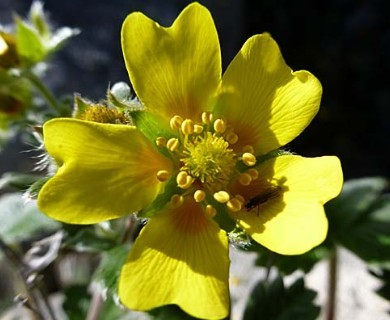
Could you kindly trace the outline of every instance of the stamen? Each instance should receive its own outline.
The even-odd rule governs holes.
[[[213,115],[209,112],[205,111],[207,112],[203,112],[201,116],[202,120],[202,121],[204,124],[208,124],[212,122],[213,118]]]
[[[205,199],[206,195],[206,193],[202,190],[196,190],[194,194],[194,198],[196,202],[201,202]]]
[[[240,173],[239,180],[238,178],[240,184],[244,186],[248,186],[252,181],[252,178],[250,174],[246,173],[242,173],[241,175]]]
[[[221,133],[225,132],[226,128],[226,124],[224,120],[220,119],[217,119],[214,123],[213,127],[214,127],[215,132],[220,133]]]
[[[242,155],[242,161],[243,161],[245,165],[250,166],[254,166],[256,163],[256,158],[252,153],[246,152]]]
[[[254,148],[250,145],[245,145],[242,149],[243,153],[250,153],[254,154]]]
[[[188,174],[186,171],[180,171],[177,176],[176,179],[176,181],[178,185],[182,185],[186,183]]]
[[[243,196],[239,194],[235,195],[234,197],[242,203],[240,204],[244,204],[245,202],[245,200]]]
[[[236,198],[231,198],[226,204],[228,209],[233,212],[237,212],[237,211],[241,210],[242,206],[242,203]]]
[[[167,143],[167,139],[164,137],[157,137],[155,143],[156,141],[156,145],[159,147],[165,147]]]
[[[178,115],[173,116],[170,120],[170,127],[175,130],[175,129],[179,129],[183,121],[182,117]]]
[[[211,218],[213,218],[217,213],[216,209],[211,205],[207,205],[205,209],[205,213]]]
[[[213,196],[215,200],[220,203],[225,203],[230,200],[230,196],[228,192],[224,191],[215,192]]]
[[[178,149],[179,145],[179,140],[176,138],[170,138],[167,142],[167,146],[168,150],[170,150],[172,152],[176,151]]]
[[[164,182],[168,180],[170,175],[168,171],[166,170],[161,170],[157,172],[157,178],[160,182]]]
[[[178,194],[174,194],[171,198],[170,201],[174,208],[176,208],[180,206],[184,203],[184,198],[183,196]]]
[[[198,134],[202,133],[204,128],[203,127],[203,126],[195,124],[194,127],[194,133]]]
[[[226,134],[225,139],[227,141],[231,144],[234,144],[238,142],[238,135],[233,132],[230,132]]]
[[[181,127],[181,131],[182,131],[184,135],[189,135],[193,133],[194,131],[194,124],[192,120],[190,119],[186,119],[182,122]]]
[[[193,183],[195,179],[189,175],[188,174],[188,173],[184,171],[180,171],[176,178],[176,181],[179,187],[183,189],[188,189]]]
[[[253,168],[249,169],[245,172],[251,176],[252,180],[256,180],[258,178],[259,174],[259,173],[256,169]]]

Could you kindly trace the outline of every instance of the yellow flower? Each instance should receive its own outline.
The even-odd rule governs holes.
[[[121,273],[118,296],[125,305],[135,310],[147,310],[167,304],[176,304],[192,316],[208,319],[225,318],[229,312],[228,272],[229,266],[227,231],[237,223],[256,241],[276,252],[283,254],[299,254],[309,250],[323,241],[327,231],[327,223],[322,204],[339,194],[342,183],[342,173],[339,161],[336,157],[305,158],[289,154],[279,155],[272,152],[289,142],[301,133],[318,111],[322,91],[319,81],[308,71],[293,71],[286,65],[274,40],[267,34],[253,36],[244,45],[222,77],[219,41],[211,15],[203,6],[193,3],[184,9],[171,27],[165,28],[138,12],[128,15],[122,27],[122,46],[127,69],[135,91],[146,110],[134,114],[134,126],[118,124],[105,124],[72,119],[54,119],[44,125],[45,147],[58,164],[58,172],[42,188],[38,200],[39,208],[51,217],[70,223],[88,224],[116,218],[138,211],[151,218],[135,242]]]

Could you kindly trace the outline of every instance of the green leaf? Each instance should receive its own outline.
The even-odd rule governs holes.
[[[376,290],[375,291],[377,294],[388,301],[390,301],[390,268],[382,268],[375,270],[371,269],[369,274],[371,274],[377,278],[382,281],[382,285]],[[390,312],[390,307],[388,310],[389,314]]]
[[[43,42],[38,32],[26,23],[22,21],[23,20],[18,17],[15,18],[16,26],[16,31],[17,47],[19,55],[24,59],[27,64],[34,64],[41,61],[46,57],[47,51]]]
[[[87,287],[82,285],[76,285],[64,289],[65,300],[63,304],[63,309],[66,314],[68,319],[77,320],[82,320],[86,319],[86,318],[90,303],[90,296]]]
[[[271,251],[264,247],[259,244],[252,242],[252,246],[248,247],[247,250],[256,251],[259,255],[256,261],[256,265],[261,266],[266,268],[270,266],[270,264],[278,269],[281,274],[287,275],[291,274],[299,269],[305,273],[308,273],[314,266],[318,262],[326,258],[329,254],[329,249],[324,246],[320,246],[315,248],[304,254],[291,256],[281,255]]]
[[[316,292],[312,290],[305,288],[303,279],[301,278],[297,280],[288,288],[285,287],[282,277],[279,276],[271,282],[260,281],[253,290],[248,300],[243,319],[246,320],[297,320],[313,320],[317,319],[321,309],[313,303],[316,296]]]
[[[95,272],[93,277],[93,281],[97,282],[102,288],[107,289],[113,293],[117,293],[116,292],[117,285],[121,269],[124,263],[129,252],[130,248],[128,244],[122,244],[124,245],[119,245],[103,253],[103,256],[100,262],[98,267]]]
[[[65,247],[69,247],[79,252],[99,252],[109,250],[114,247],[117,243],[111,239],[99,236],[95,230],[94,226],[83,226],[64,224],[63,227],[67,235],[64,244]]]
[[[14,188],[20,191],[23,191],[27,189],[35,182],[42,178],[41,176],[37,175],[20,173],[16,172],[7,172],[2,175],[0,179],[0,189],[4,189],[4,188],[8,187]]]
[[[149,313],[152,317],[152,319],[157,320],[189,320],[198,319],[191,316],[186,313],[179,308],[178,306],[174,305],[169,305],[161,307],[149,311]]]
[[[371,263],[378,263],[390,260],[390,198],[388,194],[383,194],[388,184],[384,178],[373,177],[347,181],[340,196],[328,203],[325,207],[329,222],[329,232],[327,242],[334,245],[339,244],[345,247],[357,255],[364,260]]]
[[[40,212],[36,206],[36,202],[32,201],[26,202],[20,193],[14,193],[12,194],[7,194],[0,197],[0,233],[4,240],[9,244],[15,243],[24,240],[26,240],[42,231],[52,231],[60,229],[61,224],[49,218]]]

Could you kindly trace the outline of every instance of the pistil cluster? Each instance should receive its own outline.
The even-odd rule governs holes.
[[[184,119],[178,115],[172,117],[169,124],[172,130],[177,132],[176,137],[169,138],[160,136],[155,139],[158,147],[165,148],[170,152],[173,159],[180,165],[176,173],[160,170],[157,174],[157,178],[162,182],[167,181],[174,173],[178,187],[184,191],[182,194],[174,194],[171,199],[171,204],[176,208],[184,202],[184,197],[191,196],[197,202],[202,204],[207,215],[214,217],[216,213],[215,202],[225,204],[228,209],[234,212],[241,210],[245,203],[244,197],[239,194],[232,195],[229,191],[229,183],[234,179],[238,179],[239,183],[246,186],[258,178],[258,171],[253,167],[256,163],[253,147],[249,145],[243,147],[241,153],[234,150],[232,146],[240,140],[238,136],[225,120],[218,118],[214,120],[213,113],[203,112],[199,122],[192,119]],[[240,161],[248,168],[243,172],[238,171],[237,166]]]

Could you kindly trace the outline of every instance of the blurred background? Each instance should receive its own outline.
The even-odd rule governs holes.
[[[224,69],[241,47],[245,40],[252,35],[266,31],[272,34],[280,46],[287,64],[294,70],[307,69],[319,78],[323,86],[322,106],[318,115],[306,131],[287,147],[293,151],[304,156],[335,155],[340,157],[346,179],[367,176],[389,176],[390,159],[386,154],[389,146],[390,128],[388,121],[390,114],[390,94],[388,78],[390,62],[389,2],[385,0],[335,0],[321,1],[299,0],[263,0],[259,1],[241,0],[205,0],[200,2],[209,8],[215,20],[221,43]],[[69,0],[65,1],[47,0],[43,3],[55,25],[78,28],[83,32],[70,41],[65,48],[55,58],[46,80],[57,95],[79,93],[96,101],[104,97],[108,84],[128,80],[120,48],[120,25],[128,13],[139,10],[167,27],[190,1],[178,0],[153,1],[149,0],[114,0],[110,1],[94,0]],[[22,159],[20,152],[24,147],[15,141],[9,145],[8,150],[0,155],[0,172],[15,170],[29,172],[31,164],[27,153]],[[32,1],[20,0],[0,0],[0,25],[11,23],[13,12],[25,17]]]

